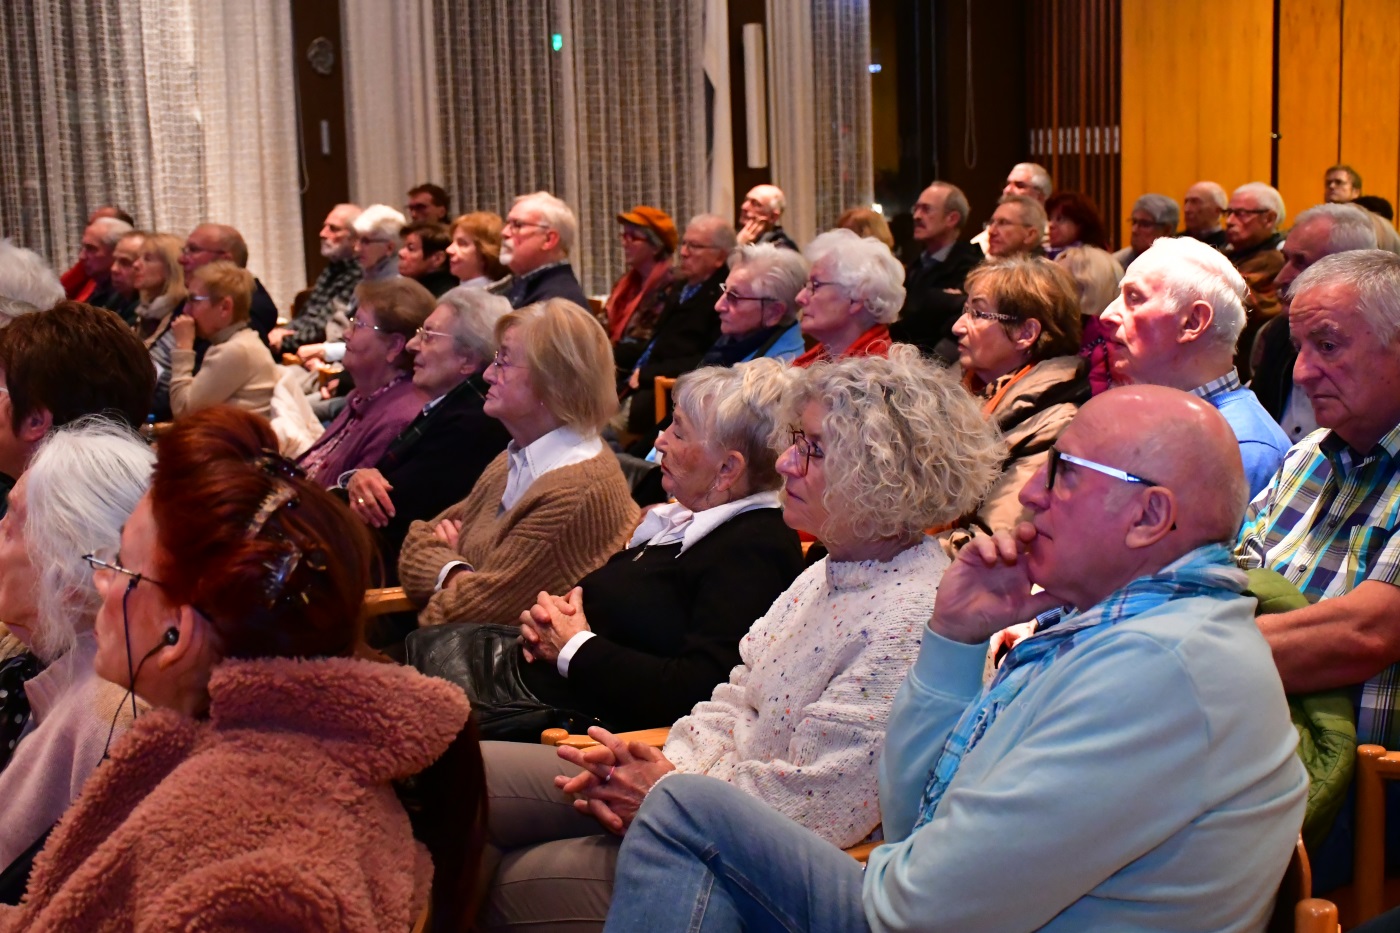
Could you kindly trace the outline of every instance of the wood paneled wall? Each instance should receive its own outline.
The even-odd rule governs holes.
[[[1124,243],[1127,239],[1126,211],[1138,195],[1154,191],[1181,201],[1186,189],[1197,180],[1215,180],[1229,190],[1248,181],[1271,179],[1272,159],[1273,45],[1273,0],[1122,0],[1122,98],[1121,189],[1124,208],[1117,220]],[[1319,188],[1325,163],[1316,170]]]

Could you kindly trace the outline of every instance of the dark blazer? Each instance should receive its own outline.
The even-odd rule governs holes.
[[[1265,324],[1259,331],[1255,346],[1256,363],[1250,387],[1257,397],[1262,406],[1275,421],[1281,421],[1282,417],[1292,393],[1293,381],[1293,367],[1298,354],[1292,345],[1287,316],[1280,314]]]
[[[905,282],[906,297],[899,319],[888,326],[892,341],[913,344],[926,354],[934,354],[940,342],[951,341],[953,325],[961,314],[966,297],[962,289],[968,272],[985,258],[979,246],[960,240],[955,242],[945,261],[925,264],[921,254],[907,266]],[[948,293],[948,289],[956,290],[956,294]]]
[[[515,309],[553,298],[562,298],[576,303],[585,310],[589,310],[589,304],[571,266],[565,262],[514,278],[504,294]]]
[[[458,385],[426,414],[420,413],[393,441],[375,466],[392,486],[390,496],[397,513],[384,528],[377,530],[385,574],[385,586],[397,585],[398,554],[412,521],[428,520],[465,498],[486,466],[504,450],[510,438],[502,424],[482,411],[487,384],[477,375]]]
[[[584,612],[595,637],[588,639],[571,659],[568,679],[559,675],[555,665],[544,661],[522,666],[522,676],[536,696],[554,705],[583,711],[622,731],[671,724],[709,696],[740,662],[739,641],[804,569],[798,535],[783,523],[781,508],[751,510],[729,519],[679,556],[680,544],[626,549],[581,580]]]
[[[771,244],[783,248],[798,251],[797,245],[786,233],[781,226],[775,226],[762,234],[755,240],[755,244]]]
[[[259,335],[265,345],[269,334],[276,325],[278,312],[274,302],[260,281],[255,278],[249,316],[250,325]]]
[[[715,306],[720,296],[720,289],[728,274],[728,267],[722,267],[702,283],[688,301],[680,301],[685,283],[676,282],[669,286],[645,361],[638,370],[638,389],[634,392],[628,420],[628,432],[639,435],[646,435],[655,431],[654,383],[657,376],[673,378],[696,368],[706,352],[720,336],[720,322]],[[630,370],[622,376],[624,383],[630,374]]]
[[[436,298],[440,298],[445,293],[460,284],[458,279],[445,269],[437,269],[415,279],[422,285]]]

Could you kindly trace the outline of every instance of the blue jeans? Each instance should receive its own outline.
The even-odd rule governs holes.
[[[861,899],[862,867],[846,853],[725,782],[699,775],[676,775],[665,779],[648,796],[625,836],[620,851],[612,901],[605,930],[621,933],[679,931],[698,933],[741,929],[820,933],[860,933],[868,930]]]

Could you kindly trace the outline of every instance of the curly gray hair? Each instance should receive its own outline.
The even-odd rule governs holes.
[[[828,513],[854,516],[852,531],[862,541],[909,536],[952,521],[974,509],[999,477],[1007,451],[996,427],[983,416],[980,405],[944,367],[923,358],[912,346],[895,344],[887,357],[863,357],[816,364],[805,371],[788,397],[787,420],[794,423],[810,402],[826,408],[821,431],[825,453],[826,487],[823,503]]]

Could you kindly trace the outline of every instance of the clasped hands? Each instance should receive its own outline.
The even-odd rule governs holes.
[[[1031,547],[1039,535],[1032,523],[1022,522],[1012,532],[1000,531],[992,535],[978,535],[965,544],[940,582],[934,612],[928,624],[934,632],[952,641],[968,644],[977,644],[991,639],[1009,648],[1030,632],[1030,624],[1039,614],[1064,604],[1064,600],[1044,591],[1034,593],[1029,567]]]
[[[554,780],[556,787],[566,794],[574,796],[573,806],[581,813],[591,815],[610,832],[622,835],[630,824],[649,790],[661,777],[676,768],[658,749],[640,742],[626,742],[602,727],[591,727],[587,734],[601,744],[582,750],[562,745],[557,751],[560,758],[584,769],[573,777],[557,776]]]
[[[527,660],[532,662],[537,659],[556,664],[560,652],[573,636],[590,629],[582,607],[582,588],[576,586],[563,598],[542,591],[538,594],[536,605],[520,615],[522,649]]]

